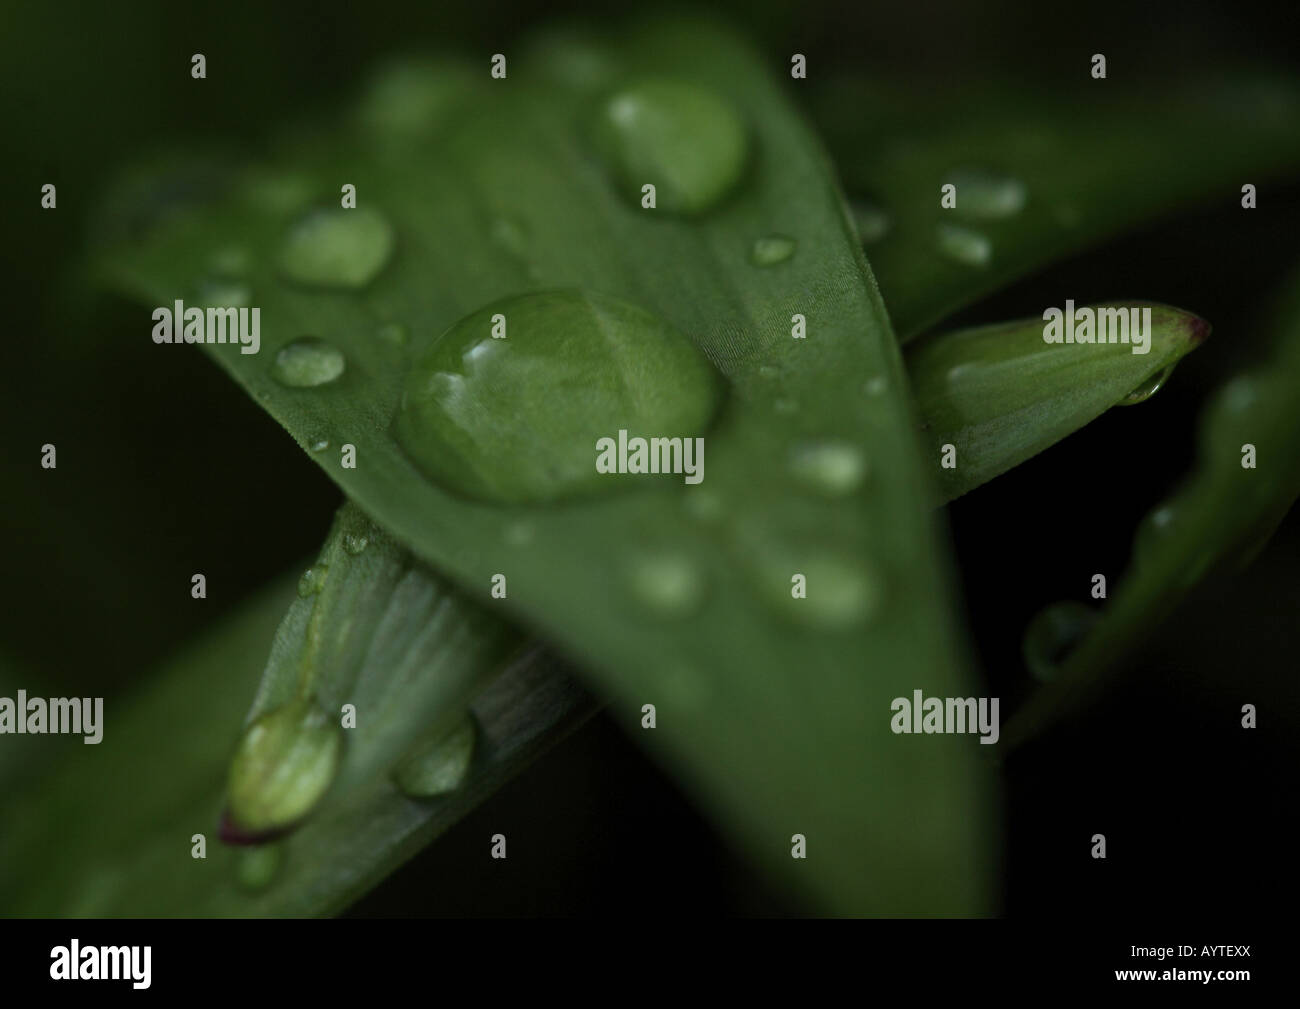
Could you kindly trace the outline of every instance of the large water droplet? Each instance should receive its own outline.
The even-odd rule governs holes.
[[[790,472],[797,481],[815,492],[830,497],[842,496],[851,493],[861,486],[867,475],[867,463],[860,450],[851,443],[831,441],[798,446],[793,452],[790,463]]]
[[[286,830],[297,824],[322,798],[337,773],[342,748],[341,729],[312,699],[299,698],[259,716],[243,733],[230,766],[227,815],[234,830],[248,837],[264,836]]]
[[[1063,662],[1098,621],[1099,614],[1084,604],[1072,601],[1065,601],[1043,608],[1028,624],[1022,642],[1022,650],[1026,666],[1034,676],[1043,681],[1052,680]]]
[[[354,556],[359,555],[364,552],[368,545],[369,539],[364,535],[356,533],[348,533],[344,535],[343,544],[345,551],[349,554]]]
[[[308,337],[296,340],[279,350],[274,359],[271,370],[272,377],[282,385],[295,388],[314,387],[334,381],[344,372],[346,365],[344,355],[330,344],[317,338]]]
[[[310,212],[290,228],[280,255],[280,267],[287,278],[302,285],[319,288],[359,289],[369,283],[390,259],[394,244],[394,233],[388,221],[379,213],[366,207],[348,208],[319,208]]]
[[[1174,370],[1174,365],[1170,364],[1149,377],[1120,401],[1119,405],[1133,405],[1143,402],[1148,399],[1161,389]]]
[[[413,798],[431,798],[455,791],[463,783],[472,763],[477,735],[477,729],[473,717],[467,715],[447,734],[421,743],[397,766],[392,775],[394,783],[403,794]]]
[[[756,240],[751,250],[750,257],[751,264],[761,267],[768,267],[777,265],[791,258],[796,250],[797,244],[796,240],[787,236],[776,234],[772,234]]]
[[[960,226],[943,224],[938,227],[938,247],[942,253],[952,259],[969,266],[983,267],[988,265],[992,256],[992,248],[990,240],[983,234]]]
[[[747,162],[749,144],[746,127],[733,105],[726,98],[696,85],[672,80],[657,79],[645,81],[616,92],[601,105],[595,129],[595,140],[610,165],[625,196],[640,207],[643,185],[652,184],[656,187],[656,208],[670,213],[686,215],[702,213],[715,205],[739,183]]]
[[[876,203],[865,200],[856,200],[851,205],[851,211],[860,242],[864,245],[872,244],[880,241],[887,235],[891,227],[891,220],[886,211]]]
[[[663,479],[602,473],[597,470],[598,440],[609,438],[615,446],[602,456],[619,455],[620,430],[631,438],[686,438],[702,434],[721,398],[721,381],[709,362],[690,341],[644,309],[603,296],[573,290],[532,294],[487,306],[457,323],[422,354],[408,377],[395,423],[395,438],[411,460],[431,479],[472,498],[504,502],[542,502],[612,490],[623,481]],[[491,317],[500,312],[508,321],[508,339],[491,338]]]
[[[627,583],[635,599],[657,616],[667,618],[680,618],[696,612],[703,598],[705,583],[703,573],[691,558],[681,553],[667,552],[661,554],[642,556],[635,559],[627,573]]]
[[[975,169],[958,169],[944,178],[944,183],[956,185],[956,212],[965,217],[991,220],[1014,216],[1024,208],[1027,198],[1027,189],[1022,181],[1005,174]]]

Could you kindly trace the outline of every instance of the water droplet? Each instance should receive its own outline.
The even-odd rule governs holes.
[[[454,792],[464,781],[472,763],[478,731],[472,716],[466,716],[447,734],[420,744],[397,766],[392,775],[395,784],[404,795],[413,798],[430,798]]]
[[[952,259],[969,266],[983,267],[989,264],[992,254],[991,243],[987,237],[977,232],[959,226],[943,224],[938,227],[938,245],[941,252]]]
[[[244,891],[256,893],[267,889],[274,880],[284,862],[284,842],[270,842],[242,849],[236,855],[236,876],[238,884]]]
[[[251,264],[251,257],[247,249],[237,246],[229,246],[218,250],[211,258],[210,262],[213,272],[228,277],[234,277],[241,276],[247,273]]]
[[[864,385],[864,391],[866,395],[874,397],[882,395],[888,390],[888,380],[883,376],[875,376]]]
[[[1132,405],[1143,402],[1148,399],[1161,389],[1174,370],[1175,365],[1171,364],[1152,375],[1120,401],[1119,405]]]
[[[722,383],[706,358],[690,341],[644,309],[606,297],[570,290],[527,295],[490,305],[458,322],[422,354],[407,379],[395,425],[395,440],[424,474],[453,490],[476,499],[520,503],[544,502],[613,490],[639,478],[597,471],[597,458],[623,457],[617,443],[623,430],[632,452],[632,438],[687,438],[701,434],[721,401]],[[492,339],[490,318],[499,312],[509,320],[509,339]]]
[[[854,222],[860,242],[864,245],[872,244],[880,241],[887,235],[891,227],[890,217],[883,208],[873,202],[865,200],[859,200],[852,203],[851,208]]]
[[[783,556],[774,554],[761,561],[760,586],[764,596],[783,615],[798,623],[817,628],[835,630],[853,627],[875,617],[883,603],[884,583],[881,574],[868,564],[827,555],[816,555],[798,559],[787,553]],[[805,576],[805,598],[797,598],[792,595],[794,574]]]
[[[380,325],[376,331],[379,338],[386,342],[400,346],[404,346],[409,338],[409,332],[406,326],[397,322],[387,322]]]
[[[368,207],[346,208],[316,208],[290,228],[280,256],[281,269],[290,280],[308,287],[355,289],[363,287],[375,277],[389,260],[394,246],[394,233],[386,218]]]
[[[227,814],[232,830],[251,838],[292,828],[307,815],[327,791],[337,772],[342,748],[341,729],[311,698],[298,698],[264,714],[250,723],[240,740],[230,766]]]
[[[321,452],[327,450],[330,446],[330,442],[327,438],[319,437],[314,439],[310,442],[309,447],[312,452]]]
[[[627,572],[627,582],[634,597],[657,615],[666,618],[679,618],[697,612],[703,598],[705,582],[702,572],[691,558],[683,554],[671,552],[638,557]]]
[[[655,184],[657,210],[684,215],[699,214],[713,207],[739,183],[747,163],[749,143],[746,128],[736,109],[722,96],[693,84],[671,80],[657,79],[642,82],[614,93],[601,106],[594,138],[619,181],[621,191],[639,207],[644,184]]]
[[[526,227],[516,218],[498,217],[493,219],[489,231],[491,239],[512,255],[518,258],[528,258],[528,240]]]
[[[1147,564],[1159,551],[1161,545],[1176,527],[1178,510],[1172,502],[1165,502],[1148,512],[1139,523],[1134,535],[1133,560],[1135,565]]]
[[[470,92],[477,81],[471,68],[456,62],[410,60],[391,64],[375,75],[359,108],[359,117],[363,125],[374,133],[400,140],[408,140],[434,130],[457,103]]]
[[[693,517],[702,522],[711,523],[722,519],[726,514],[725,504],[721,496],[714,492],[704,488],[701,484],[686,488],[683,497],[684,506]]]
[[[251,291],[247,284],[240,281],[221,278],[212,278],[199,284],[198,296],[200,304],[206,307],[221,308],[234,308],[249,307],[251,303]]]
[[[364,535],[353,533],[346,533],[343,539],[343,545],[346,552],[354,556],[359,555],[364,552],[370,540]]]
[[[513,546],[525,546],[531,543],[535,536],[535,526],[529,521],[517,521],[509,524],[504,531],[503,537],[507,543]]]
[[[1022,642],[1022,651],[1027,668],[1038,679],[1045,682],[1054,678],[1060,667],[1100,618],[1099,613],[1080,602],[1065,601],[1050,605],[1039,612],[1028,624]]]
[[[287,387],[299,388],[319,386],[336,380],[345,370],[345,359],[342,353],[327,342],[316,338],[306,337],[294,341],[279,350],[274,359],[271,372],[276,381]]]
[[[949,174],[943,182],[956,186],[956,213],[964,217],[985,220],[992,220],[1014,216],[1024,208],[1027,198],[1027,189],[1022,181],[1005,174],[975,169],[959,169]]]
[[[307,569],[298,581],[297,592],[300,598],[307,598],[319,592],[324,585],[328,571],[328,565],[318,564]]]
[[[867,475],[868,464],[857,446],[846,442],[824,442],[798,446],[792,453],[789,470],[794,479],[815,492],[831,498],[850,494],[862,485]]]
[[[761,267],[770,267],[781,263],[791,258],[797,246],[797,241],[784,235],[774,234],[759,238],[755,241],[750,254],[750,260],[753,265]]]

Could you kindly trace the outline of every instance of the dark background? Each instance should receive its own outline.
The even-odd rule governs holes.
[[[161,355],[140,339],[133,307],[88,290],[82,271],[88,230],[116,168],[153,151],[200,142],[256,149],[285,119],[330,114],[377,58],[431,47],[501,52],[532,25],[554,18],[555,5],[490,1],[466,5],[371,3],[352,7],[236,1],[213,6],[37,4],[6,10],[0,41],[0,90],[6,134],[4,239],[0,246],[7,323],[1,397],[4,577],[0,613],[0,655],[55,694],[90,683],[108,697],[268,579],[315,552],[341,495],[309,459],[198,352]],[[1239,578],[1210,585],[1152,637],[1149,656],[1098,707],[1006,764],[1006,910],[1013,915],[1222,914],[1246,917],[1265,907],[1289,859],[1282,827],[1294,801],[1300,521],[1293,513],[1260,559]],[[1267,318],[1265,297],[1300,253],[1300,188],[1272,189],[1257,212],[1243,214],[1234,200],[1150,228],[1056,266],[962,313],[963,324],[1036,314],[1064,277],[1084,301],[1132,295],[1186,307],[1211,320],[1216,332],[1149,404],[1108,413],[1086,430],[948,509],[961,581],[980,662],[1006,714],[1032,685],[1019,656],[1022,627],[1043,604],[1078,595],[1094,570],[1114,581],[1126,565],[1134,525],[1192,463],[1195,413],[1205,394],[1249,356]],[[801,913],[789,896],[772,892],[726,848],[685,798],[607,719],[595,718],[355,907],[354,914]],[[1005,74],[1048,88],[1093,51],[1151,83],[1257,65],[1300,67],[1300,33],[1278,8],[1250,4],[1092,3],[1063,11],[1022,3],[831,4],[783,2],[711,5],[747,28],[778,67],[796,50],[808,55],[812,73],[864,66],[925,86]],[[196,608],[183,588],[196,568],[209,574],[208,605]],[[35,462],[42,442],[59,445],[58,481],[48,480]],[[1243,733],[1238,710],[1247,700],[1261,705],[1259,730]],[[486,859],[488,835],[511,837],[508,861]],[[190,88],[189,55],[204,52],[210,78]],[[38,209],[42,183],[58,185],[58,212]],[[1092,833],[1107,834],[1109,859],[1088,858]]]

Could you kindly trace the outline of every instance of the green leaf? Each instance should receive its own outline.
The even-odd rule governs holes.
[[[955,468],[938,468],[939,488],[944,502],[957,497],[1017,465],[1070,434],[1114,405],[1141,401],[1151,395],[1185,353],[1195,348],[1210,333],[1208,324],[1190,313],[1160,305],[1145,305],[1150,314],[1145,353],[1136,353],[1143,345],[1128,343],[1046,343],[1044,319],[1029,319],[937,334],[909,345],[906,358],[932,459],[939,460],[945,444],[955,447]],[[1120,305],[1086,306],[1100,320],[1102,309],[1142,310],[1136,302]]]
[[[896,736],[889,729],[891,699],[920,690],[941,697],[979,693],[959,649],[897,348],[820,148],[756,59],[729,36],[703,23],[658,21],[613,44],[548,43],[511,63],[507,80],[466,79],[453,65],[406,73],[407,91],[382,82],[361,107],[360,124],[289,145],[274,167],[256,167],[193,209],[173,208],[146,237],[106,250],[101,266],[151,305],[202,295],[221,250],[237,246],[248,269],[237,280],[262,312],[262,353],[214,344],[205,348],[309,450],[355,502],[420,556],[476,595],[485,595],[494,573],[508,577],[506,608],[578,659],[615,705],[616,714],[669,764],[757,860],[838,912],[968,912],[988,909],[993,787],[970,739]],[[560,289],[617,301],[688,338],[719,371],[726,397],[707,437],[707,479],[697,488],[676,478],[611,480],[609,491],[542,507],[471,500],[476,489],[428,479],[390,433],[412,371],[450,327],[500,300]],[[546,432],[582,430],[595,467],[595,441],[629,426],[583,399],[586,356],[554,350],[515,327],[496,354],[523,347],[499,397],[478,389],[469,440],[505,430],[555,456],[560,480],[573,445]],[[628,133],[615,163],[592,117],[622,100],[638,106],[628,122],[673,122],[681,97],[644,86],[662,80],[707,96],[684,121],[706,121],[723,107],[742,124],[745,170],[731,182],[735,145],[688,129],[678,142],[690,167],[672,176]],[[299,263],[283,276],[301,227],[341,252],[374,248],[376,230],[329,210],[345,180],[393,228],[393,254],[366,282]],[[627,400],[661,363],[654,340],[616,334]],[[395,90],[436,110],[421,130],[384,132],[374,124],[411,119],[372,113]],[[626,185],[629,170],[676,191],[684,217],[642,207]],[[568,382],[520,391],[529,356],[549,376],[572,364]],[[308,382],[333,370],[328,349],[343,355],[345,371],[320,385],[285,380],[284,352]],[[789,857],[796,832],[818,853],[804,862]],[[654,732],[638,729],[645,703],[659,709]],[[773,257],[772,235],[792,239],[793,255]],[[341,446],[356,446],[356,469],[341,467]],[[796,314],[806,317],[806,339],[791,339]],[[792,597],[794,575],[807,578],[807,598]]]
[[[102,743],[78,746],[7,801],[11,827],[0,839],[0,902],[10,914],[116,916],[305,915],[337,912],[443,831],[594,709],[554,659],[532,647],[518,653],[519,635],[455,593],[372,526],[364,553],[353,557],[335,546],[365,521],[348,506],[324,554],[332,567],[319,594],[296,599],[293,580],[282,579],[169,663],[136,696],[108,709]],[[273,635],[274,641],[250,719],[257,724],[311,695],[335,727],[341,698],[356,706],[356,727],[347,731],[336,777],[306,822],[285,840],[251,849],[223,845],[216,836],[242,710]],[[473,705],[477,740],[462,781],[431,799],[408,799],[389,778],[411,751],[423,757],[430,735],[462,724],[469,693],[480,687]],[[274,798],[296,783],[292,775],[314,779],[317,765],[290,759],[279,764],[283,774],[253,778]],[[206,859],[191,858],[194,834],[206,835]],[[274,618],[288,610],[277,632]]]
[[[1240,208],[1243,184],[1263,185],[1300,168],[1300,87],[1293,78],[1219,78],[1168,93],[1117,91],[1118,81],[1088,81],[1072,92],[1028,92],[1020,83],[972,88],[967,77],[955,82],[960,92],[927,78],[924,88],[862,76],[841,79],[823,91],[816,108],[847,190],[857,203],[862,238],[898,334],[905,340],[959,308],[1036,269],[1193,202],[1215,202],[1226,208]],[[956,184],[956,208],[941,207],[941,186]]]
[[[1051,679],[1025,703],[1008,725],[1004,739],[1013,747],[1044,731],[1069,712],[1088,702],[1124,668],[1155,628],[1204,580],[1245,565],[1255,556],[1300,495],[1300,353],[1300,273],[1294,273],[1277,307],[1271,352],[1265,360],[1225,383],[1204,407],[1198,428],[1198,464],[1174,493],[1147,515],[1137,532],[1130,567],[1101,616],[1055,671]],[[1254,448],[1254,467],[1246,467],[1248,445]]]

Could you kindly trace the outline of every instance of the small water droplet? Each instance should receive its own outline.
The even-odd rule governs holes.
[[[354,556],[359,555],[364,552],[369,542],[368,536],[355,533],[346,533],[343,540],[343,545],[346,552]]]
[[[890,217],[882,207],[872,201],[858,200],[852,203],[851,208],[854,222],[860,242],[864,245],[873,244],[883,239],[888,233],[891,227]]]
[[[477,729],[473,716],[466,716],[448,734],[420,743],[399,763],[392,775],[394,783],[403,794],[411,798],[425,799],[445,795],[458,789],[465,779],[472,763],[477,737]]]
[[[1161,389],[1174,370],[1175,365],[1171,364],[1152,375],[1126,396],[1118,405],[1133,405],[1143,402],[1148,399]]]
[[[237,882],[241,889],[254,893],[264,891],[272,884],[284,861],[284,842],[270,842],[241,849],[236,855],[237,864],[236,873]]]
[[[637,600],[658,616],[666,618],[680,618],[697,612],[704,595],[705,580],[701,570],[690,557],[673,551],[659,554],[640,556],[630,567],[627,573],[629,589]]]
[[[1076,601],[1063,601],[1044,608],[1028,623],[1022,642],[1022,652],[1027,667],[1036,678],[1045,682],[1054,678],[1060,667],[1101,617],[1098,612]]]
[[[777,265],[791,258],[796,250],[797,244],[796,240],[787,236],[776,234],[772,234],[760,238],[755,241],[750,253],[750,260],[753,265],[761,267],[768,267]]]
[[[626,88],[609,97],[600,108],[595,133],[596,142],[617,177],[623,194],[637,206],[641,205],[643,184],[655,184],[657,210],[688,216],[701,213],[715,206],[740,182],[748,159],[749,143],[746,127],[734,106],[723,96],[691,83],[654,78]]]
[[[827,555],[815,555],[798,559],[788,552],[777,552],[761,560],[760,587],[766,600],[792,621],[812,627],[830,630],[847,629],[874,618],[880,610],[884,595],[884,581],[880,573],[870,564]],[[801,598],[794,597],[792,577],[796,574],[804,575],[806,596]]]
[[[946,176],[944,183],[956,185],[956,213],[964,217],[985,220],[1000,219],[1016,215],[1025,207],[1028,193],[1023,182],[1006,174],[977,169],[959,169]]]
[[[336,380],[345,371],[345,359],[342,353],[330,344],[317,338],[305,337],[294,341],[279,350],[274,359],[271,371],[272,377],[285,387],[302,388],[319,386]]]
[[[864,385],[864,392],[869,396],[876,397],[884,394],[888,388],[888,380],[883,376],[875,376]]]
[[[300,598],[307,598],[319,592],[325,583],[328,571],[328,565],[318,564],[307,569],[298,581],[297,592]]]
[[[359,289],[373,280],[390,258],[395,241],[392,228],[385,217],[369,207],[348,208],[317,208],[304,216],[289,229],[280,256],[281,269],[287,278],[301,285],[317,288]]]
[[[375,75],[358,109],[361,124],[376,134],[402,141],[407,141],[435,130],[454,106],[473,89],[476,80],[471,68],[453,61],[406,60],[388,65]]]
[[[330,447],[330,442],[327,438],[319,437],[314,439],[309,443],[309,447],[312,452],[320,452],[324,451]]]
[[[822,442],[797,446],[793,452],[790,463],[790,474],[804,486],[822,495],[836,497],[850,494],[862,485],[868,473],[867,462],[857,446],[846,442]]]
[[[392,344],[403,346],[409,341],[409,331],[406,326],[398,322],[387,322],[380,325],[376,332],[380,339]]]
[[[491,239],[512,255],[518,258],[527,258],[529,253],[527,231],[523,223],[515,217],[498,217],[493,219],[489,231]]]
[[[988,265],[992,256],[992,248],[990,240],[981,233],[960,226],[943,224],[938,227],[938,247],[942,253],[952,259],[969,266],[983,267]]]
[[[249,251],[243,247],[235,246],[229,246],[220,249],[212,256],[210,261],[212,270],[217,274],[227,277],[236,277],[245,275],[251,267],[251,257]]]
[[[623,456],[617,442],[624,430],[630,447],[634,438],[687,438],[702,434],[717,409],[723,389],[719,376],[696,346],[657,317],[634,305],[586,292],[558,291],[526,295],[488,306],[458,322],[422,355],[408,375],[394,428],[397,443],[425,476],[474,499],[516,503],[534,503],[614,491],[639,477],[598,470],[598,460]],[[509,339],[492,339],[490,318],[499,312],[509,319]]]
[[[1149,562],[1159,551],[1161,544],[1166,541],[1177,525],[1178,509],[1172,502],[1165,502],[1148,512],[1139,523],[1134,535],[1133,558],[1134,565],[1141,565]]]
[[[702,522],[711,523],[722,519],[726,514],[726,509],[724,501],[720,495],[699,485],[685,489],[683,497],[684,506],[693,517]]]
[[[247,284],[240,281],[221,278],[213,278],[200,283],[198,291],[199,303],[206,307],[219,308],[234,308],[249,307],[251,303],[251,291]]]
[[[507,543],[513,546],[525,546],[531,543],[535,536],[535,526],[529,521],[517,521],[509,524],[504,530],[503,537]]]

